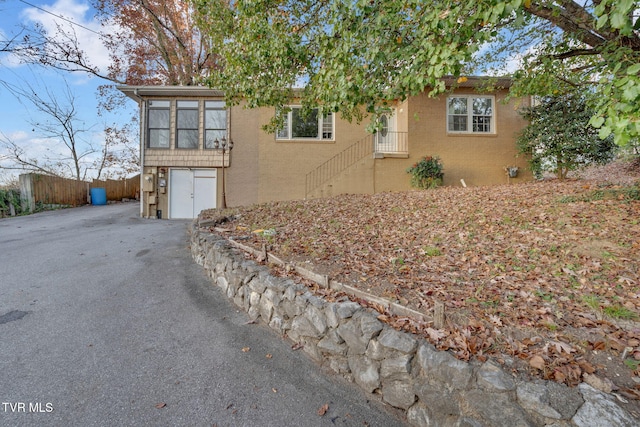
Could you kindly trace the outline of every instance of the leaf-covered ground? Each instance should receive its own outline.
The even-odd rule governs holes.
[[[448,326],[437,330],[432,323],[380,313],[380,318],[394,326],[423,336],[440,349],[449,350],[462,360],[493,358],[520,375],[547,378],[571,385],[585,380],[604,390],[612,388],[624,399],[638,399],[640,391],[634,378],[640,373],[640,168],[639,162],[616,164],[564,182],[555,180],[491,187],[443,187],[435,190],[386,193],[374,195],[346,195],[325,199],[273,203],[204,213],[204,217],[230,217],[225,235],[248,239],[242,242],[260,248],[265,242],[273,253],[286,260],[304,262],[332,278],[431,315],[436,301],[444,303]]]

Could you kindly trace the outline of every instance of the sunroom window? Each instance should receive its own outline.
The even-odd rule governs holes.
[[[214,141],[216,140],[221,141],[223,137],[226,137],[227,132],[226,128],[227,124],[227,113],[225,103],[224,101],[205,101],[205,116],[204,120],[205,124],[205,140],[204,144],[205,148],[210,149],[215,148]]]
[[[302,108],[294,105],[286,116],[284,125],[276,134],[277,139],[284,140],[291,140],[295,139],[302,140],[332,140],[334,136],[334,122],[332,113],[321,114],[319,109],[313,109],[304,115]]]
[[[148,117],[147,121],[148,125],[148,140],[147,144],[149,148],[169,148],[170,144],[170,100],[148,100]]]
[[[177,131],[176,144],[177,148],[182,148],[197,149],[199,144],[199,116],[198,112],[199,105],[199,101],[177,101]]]
[[[491,133],[495,133],[494,116],[493,108],[494,102],[494,97],[490,96],[456,96],[447,98],[447,128],[450,133],[479,133],[484,134]]]

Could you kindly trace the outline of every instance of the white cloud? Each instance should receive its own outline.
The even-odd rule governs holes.
[[[505,59],[505,66],[506,72],[511,74],[522,67],[524,58],[532,54],[536,53],[540,45],[534,45],[527,47],[526,51],[517,53],[510,56]]]
[[[44,138],[36,133],[31,133],[22,130],[18,130],[4,135],[7,139],[13,142],[24,150],[25,157],[38,159],[53,158],[57,159],[67,157],[70,155],[64,144],[49,138]]]

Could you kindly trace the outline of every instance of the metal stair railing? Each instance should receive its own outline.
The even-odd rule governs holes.
[[[335,155],[310,172],[306,174],[305,181],[305,197],[325,183],[362,159],[369,155],[373,155],[375,134],[370,134]]]

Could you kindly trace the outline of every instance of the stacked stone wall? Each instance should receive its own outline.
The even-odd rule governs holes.
[[[312,359],[354,382],[366,392],[378,394],[385,403],[405,411],[409,424],[417,426],[630,426],[636,426],[640,423],[620,406],[611,395],[603,393],[584,383],[574,388],[548,381],[523,382],[506,372],[495,362],[462,362],[447,352],[438,350],[424,339],[394,329],[379,320],[376,313],[352,301],[328,302],[310,292],[308,288],[289,279],[272,276],[268,267],[247,259],[244,253],[220,236],[201,230],[196,219],[191,230],[191,249],[194,260],[203,267],[210,278],[230,300],[247,312],[252,320],[263,322],[279,334],[287,336],[301,347]]]

